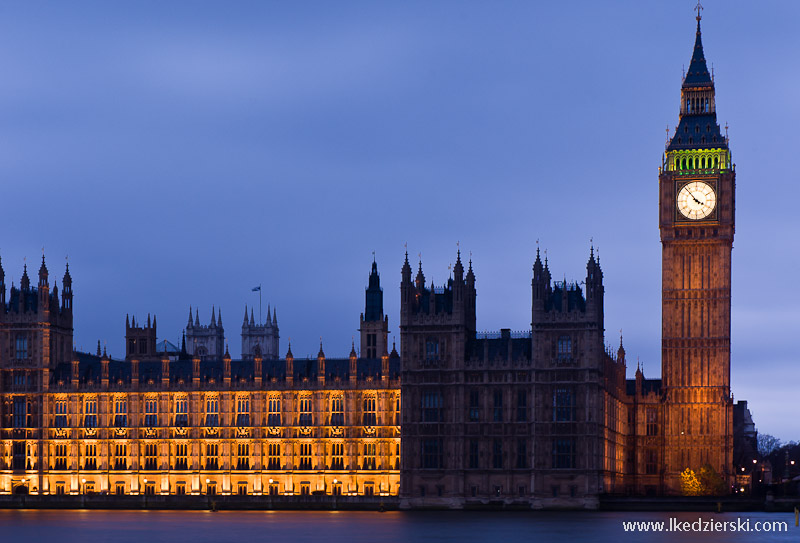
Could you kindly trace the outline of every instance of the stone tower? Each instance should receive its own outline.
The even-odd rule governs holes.
[[[734,234],[735,174],[727,139],[722,135],[716,118],[714,81],[707,67],[701,40],[700,16],[698,12],[695,45],[690,65],[682,84],[679,124],[666,149],[659,177],[659,221],[662,246],[662,367],[664,410],[663,428],[665,457],[662,476],[668,493],[680,491],[678,475],[686,468],[697,469],[708,463],[727,480],[731,475],[732,449],[732,404],[730,387],[731,253]]]
[[[241,335],[242,347],[241,355],[243,360],[251,360],[255,358],[257,348],[260,352],[260,356],[266,359],[276,359],[280,357],[279,352],[279,331],[276,310],[268,305],[266,320],[264,324],[256,323],[252,308],[248,319],[247,306],[245,309]]]
[[[222,324],[221,311],[219,313],[219,318],[214,307],[212,307],[212,315],[209,325],[201,325],[199,319],[199,312],[196,308],[195,315],[193,322],[190,306],[187,325],[185,329],[186,345],[186,350],[189,355],[195,355],[202,360],[206,360],[221,359],[225,352],[225,341],[224,328]]]
[[[403,438],[401,444],[401,496],[411,504],[429,497],[440,499],[446,504],[463,496],[464,437],[462,425],[464,398],[464,374],[468,342],[474,340],[476,332],[476,301],[475,278],[471,265],[465,275],[459,252],[453,271],[453,277],[440,286],[426,285],[421,262],[414,281],[407,255],[402,269],[400,325],[402,370],[401,379]]]
[[[46,394],[50,388],[52,375],[58,365],[71,362],[73,355],[72,279],[67,265],[62,284],[63,290],[60,302],[57,284],[50,287],[48,270],[43,256],[36,286],[32,286],[25,264],[19,287],[12,285],[6,298],[5,273],[0,263],[0,426],[3,430],[4,443],[0,447],[8,459],[5,469],[11,468],[18,479],[28,480],[34,488],[42,488],[44,463],[46,459],[46,448],[43,440],[48,437],[42,427],[42,422],[47,411]]]
[[[531,354],[533,366],[533,456],[535,460],[532,485],[538,498],[544,501],[566,495],[584,500],[591,507],[596,507],[595,496],[603,491],[601,473],[604,468],[601,453],[604,449],[604,430],[602,416],[604,405],[604,296],[603,273],[592,247],[588,261],[584,295],[579,282],[552,281],[547,259],[542,263],[538,250],[533,268]]]
[[[156,319],[153,315],[152,324],[148,313],[146,324],[140,327],[134,317],[130,317],[126,315],[126,360],[137,359],[150,359],[157,357],[156,343],[157,339],[156,330]]]
[[[384,315],[383,308],[383,293],[380,283],[380,279],[377,269],[377,265],[374,260],[369,278],[368,287],[365,294],[365,312],[360,315],[360,327],[361,357],[373,359],[381,357],[384,353],[388,353],[388,316]]]

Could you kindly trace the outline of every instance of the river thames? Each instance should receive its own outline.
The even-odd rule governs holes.
[[[0,515],[0,540],[21,542],[52,541],[67,543],[112,541],[116,543],[205,543],[269,541],[284,542],[316,541],[358,543],[377,542],[499,542],[587,541],[608,542],[644,541],[715,542],[760,541],[779,542],[800,540],[800,528],[795,528],[794,515],[789,513],[650,513],[570,512],[566,513],[434,512],[247,512],[48,510],[1,510]],[[623,523],[633,521],[662,521],[669,525],[671,516],[681,523],[696,523],[700,519],[718,524],[760,526],[766,521],[772,529],[780,529],[774,522],[785,523],[784,532],[687,532],[635,533],[624,530]],[[709,524],[700,528],[714,528]]]

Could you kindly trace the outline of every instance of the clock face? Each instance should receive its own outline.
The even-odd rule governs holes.
[[[677,201],[677,207],[681,214],[688,219],[693,220],[699,220],[708,217],[714,209],[716,204],[716,195],[713,189],[709,184],[699,181],[694,181],[688,183],[681,188],[678,194]]]

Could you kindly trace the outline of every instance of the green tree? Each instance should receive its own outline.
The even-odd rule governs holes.
[[[700,469],[697,475],[697,477],[701,487],[701,495],[714,496],[721,495],[726,493],[726,485],[722,478],[710,464],[706,463]]]

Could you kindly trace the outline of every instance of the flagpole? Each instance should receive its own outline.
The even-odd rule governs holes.
[[[261,301],[262,295],[262,291],[261,284],[259,284],[259,325],[261,325],[262,309]]]

